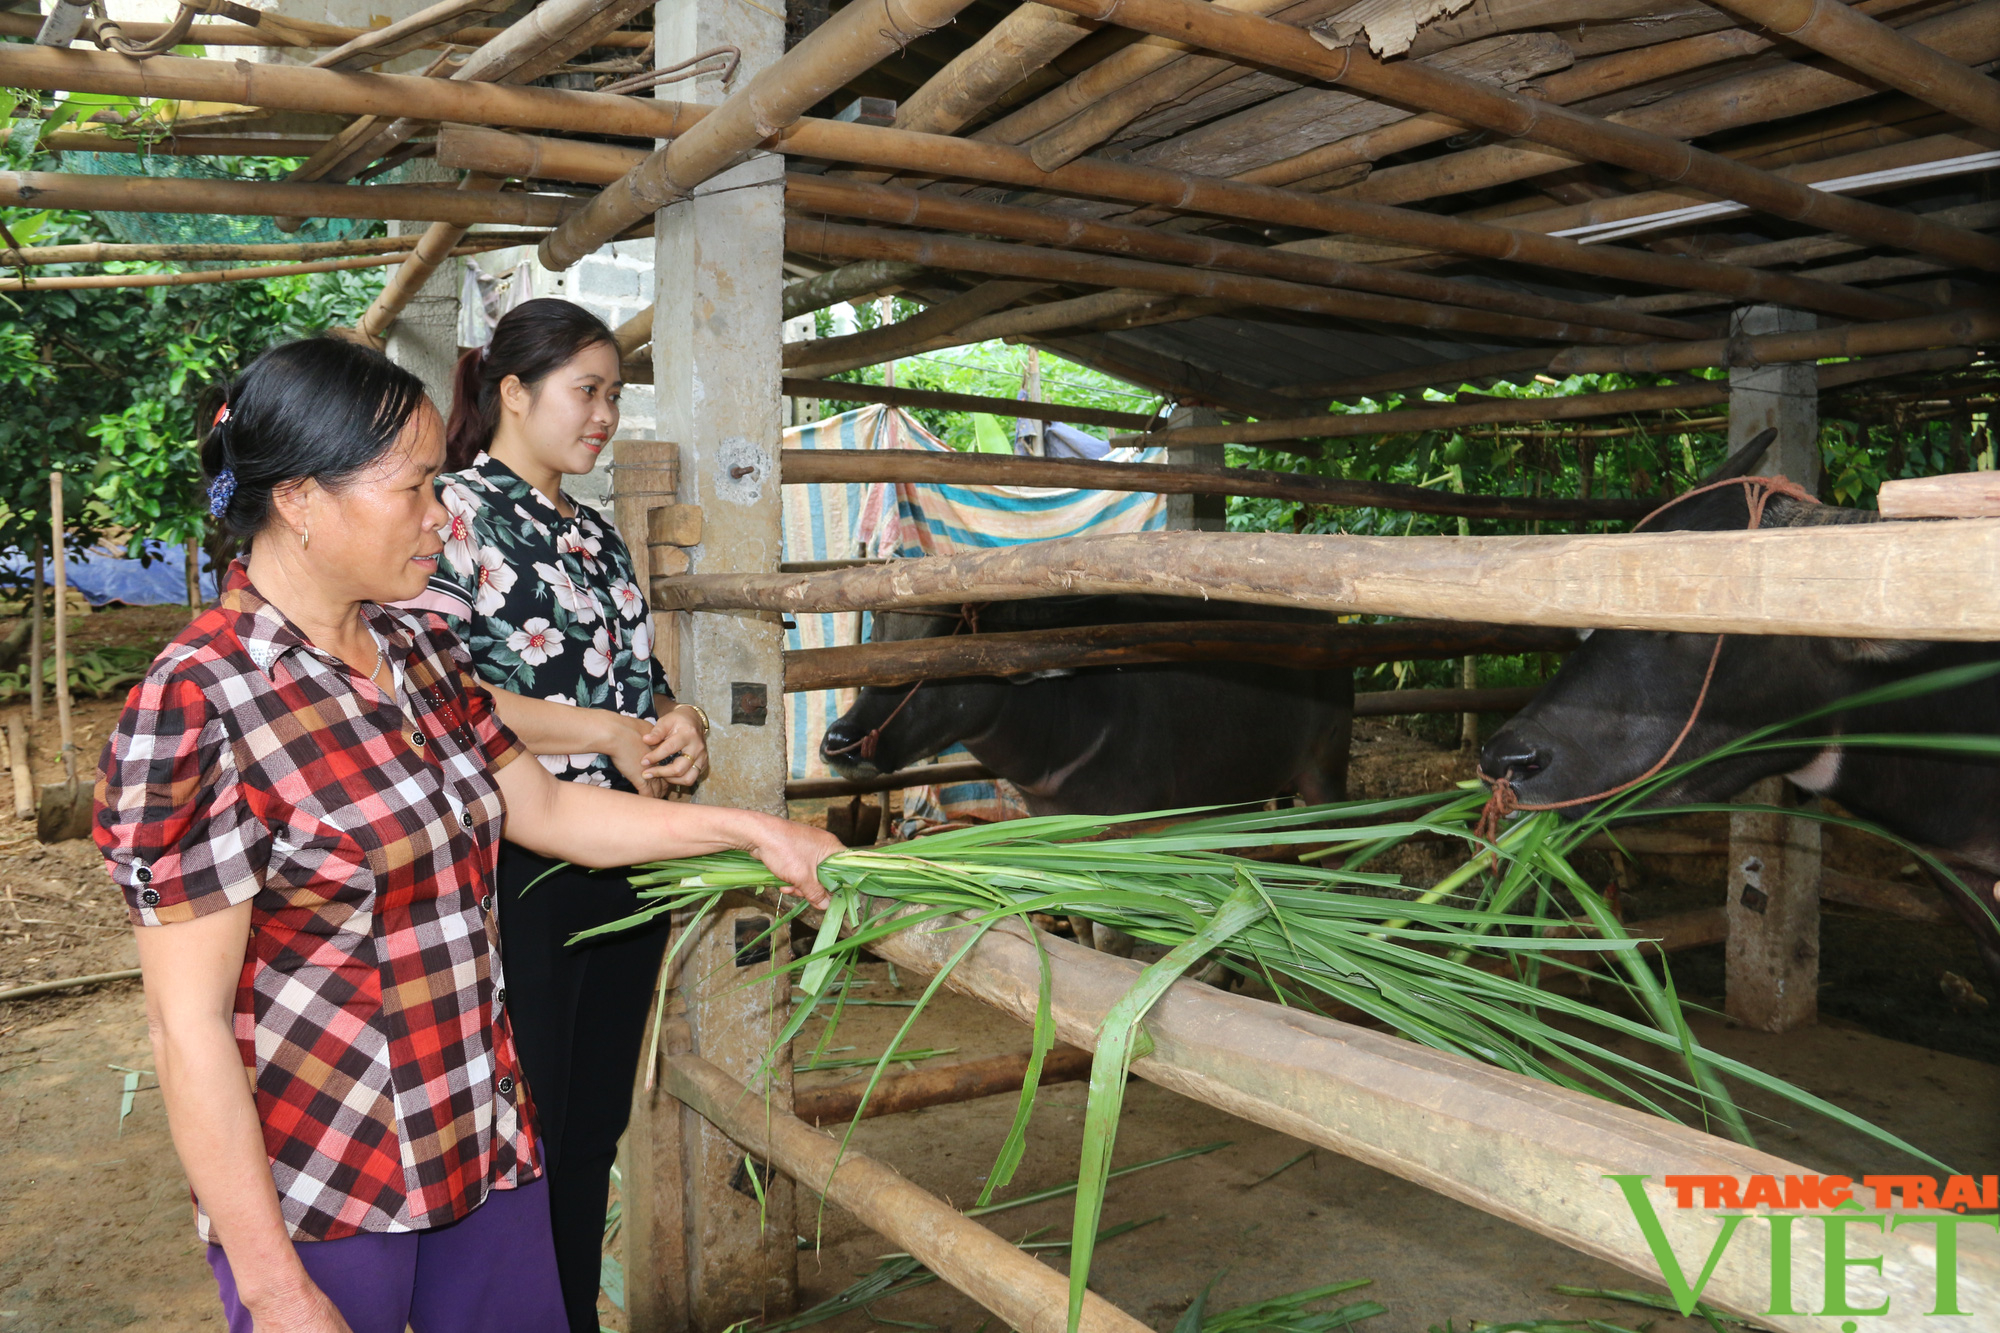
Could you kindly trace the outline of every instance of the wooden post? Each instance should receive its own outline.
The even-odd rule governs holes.
[[[30,611],[31,621],[29,683],[31,722],[40,722],[42,713],[44,640],[43,625],[45,591],[44,564],[44,544],[38,531],[33,538],[31,558],[34,565],[30,594]]]
[[[1726,1013],[1747,1025],[1778,1033],[1815,1022],[1818,978],[1821,827],[1815,820],[1746,811],[1730,816]],[[1788,804],[1785,779],[1770,777],[1752,786],[1740,799],[1763,806]]]
[[[1764,429],[1776,427],[1778,434],[1755,471],[1761,475],[1784,475],[1816,495],[1821,479],[1817,408],[1817,369],[1811,361],[1730,370],[1730,451],[1735,451]],[[1807,312],[1777,306],[1752,306],[1731,314],[1731,334],[1740,337],[1801,332],[1815,328],[1817,317]]]
[[[1029,345],[1027,352],[1023,381],[1024,398],[1031,403],[1041,402],[1043,397],[1039,348]],[[1030,433],[1026,438],[1026,453],[1031,456],[1043,456],[1046,452],[1046,423],[1039,419],[1030,418]]]
[[[648,544],[647,517],[648,509],[677,501],[679,482],[679,446],[671,442],[634,438],[614,441],[612,448],[611,487],[614,521],[632,557],[641,588],[646,588],[652,575],[686,573],[685,557],[674,567],[657,567]],[[655,613],[655,656],[663,665],[670,685],[678,693],[680,686],[679,636],[678,617],[672,612]]]
[[[1167,459],[1169,466],[1221,468],[1226,465],[1226,444],[1208,443],[1182,446],[1172,443],[1171,431],[1223,426],[1222,417],[1208,407],[1190,406],[1178,408],[1168,420]],[[1226,529],[1226,498],[1219,495],[1170,495],[1167,499],[1167,529],[1172,530],[1222,531]]]
[[[67,591],[63,491],[64,473],[59,469],[52,472],[50,478],[50,514],[53,548],[55,694],[59,722],[64,780],[73,787],[77,777],[71,715],[66,645]]]
[[[661,435],[678,444],[677,499],[705,515],[700,543],[688,552],[697,570],[773,572],[780,556],[778,449],[781,437],[782,161],[761,154],[708,180],[689,198],[656,214],[656,283],[652,354]],[[635,1107],[627,1148],[627,1292],[633,1333],[715,1333],[740,1320],[761,1321],[789,1313],[796,1288],[795,1204],[792,1182],[752,1166],[729,1139],[658,1086]],[[669,613],[680,622],[677,692],[709,715],[711,772],[694,799],[783,815],[786,772],[781,630],[778,616]],[[780,1116],[791,1109],[790,1060],[785,1050],[761,1067],[787,1012],[789,986],[762,980],[787,954],[788,940],[757,942],[770,913],[751,907],[715,914],[692,945],[669,995],[668,1051],[697,1056],[763,1095]],[[706,0],[661,0],[654,13],[660,65],[728,43],[743,52],[737,90],[780,58],[783,46],[783,10]],[[685,97],[720,99],[720,88],[706,81],[686,85]],[[626,488],[631,499],[651,510],[676,497],[636,497],[642,484]],[[637,482],[660,473],[622,473]]]

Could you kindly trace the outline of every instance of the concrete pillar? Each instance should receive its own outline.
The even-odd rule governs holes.
[[[1777,427],[1778,435],[1754,471],[1762,475],[1783,475],[1816,496],[1821,480],[1816,368],[1810,363],[1795,363],[1730,370],[1729,447],[1732,452],[1769,427]],[[1811,330],[1818,325],[1814,314],[1776,306],[1756,306],[1737,309],[1731,316],[1732,337]]]
[[[1222,531],[1226,529],[1227,498],[1222,496],[1169,495],[1167,499],[1167,529],[1175,530]],[[1167,447],[1167,460],[1170,465],[1224,467],[1226,445],[1175,446],[1170,442]],[[1184,407],[1176,410],[1168,420],[1168,431],[1223,424],[1221,416],[1207,407]]]
[[[764,154],[707,183],[693,199],[662,211],[656,217],[654,359],[659,439],[679,444],[679,500],[702,509],[701,543],[690,549],[693,571],[775,572],[780,556],[778,451],[783,421],[780,362],[783,270],[782,160]],[[716,1333],[738,1320],[760,1321],[788,1312],[796,1290],[795,1207],[791,1182],[780,1177],[763,1182],[761,1203],[742,1154],[718,1131],[659,1091],[636,1107],[628,1148],[628,1288],[633,1333]],[[680,617],[680,696],[705,708],[714,725],[709,740],[712,772],[695,799],[783,814],[786,769],[781,624],[778,616],[705,614]],[[771,958],[785,959],[788,941],[756,943],[769,917],[750,908],[714,916],[671,992],[666,1049],[698,1053],[788,1110],[791,1061],[782,1053],[765,1068],[765,1059],[786,1014],[789,990],[770,980]],[[725,0],[661,0],[654,13],[660,66],[727,43],[744,54],[737,89],[782,53],[782,11]],[[721,101],[725,94],[712,80],[681,84],[676,96]]]
[[[1780,1032],[1816,1022],[1819,948],[1819,909],[1821,870],[1821,826],[1813,820],[1759,812],[1731,814],[1728,879],[1725,1012],[1740,1022],[1762,1030]],[[1739,799],[1753,804],[1787,805],[1789,790],[1784,778],[1769,778],[1754,785]]]

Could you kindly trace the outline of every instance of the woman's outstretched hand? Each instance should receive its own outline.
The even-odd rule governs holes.
[[[830,905],[830,897],[815,873],[821,861],[845,849],[842,843],[825,830],[772,816],[760,817],[747,850],[783,882],[783,893],[804,898],[815,907],[823,909]]]

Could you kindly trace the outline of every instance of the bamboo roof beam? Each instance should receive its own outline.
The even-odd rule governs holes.
[[[877,295],[907,286],[921,277],[924,271],[919,265],[865,262],[845,265],[817,275],[787,284],[783,290],[783,318],[789,319],[834,305]]]
[[[209,47],[297,48],[304,46],[335,47],[382,30],[315,23],[286,16],[284,32],[234,23],[195,23],[186,34],[185,43]],[[426,46],[479,46],[501,35],[507,28],[474,26],[436,35]],[[0,37],[35,37],[43,20],[34,14],[0,12]],[[649,30],[613,31],[596,38],[595,45],[639,51],[653,38]],[[165,34],[170,24],[132,21],[119,23],[123,34],[133,41],[146,42]]]
[[[260,280],[324,272],[343,271],[404,263],[404,255],[368,255],[303,263],[161,273],[25,275],[0,279],[0,291],[35,291],[136,288],[216,284]],[[452,251],[456,254],[484,253],[491,246],[468,246]]]
[[[433,222],[357,321],[356,330],[363,338],[379,345],[386,332],[433,274],[451,257],[459,253],[458,247],[469,231],[469,226],[448,222]],[[473,194],[498,192],[506,181],[502,177],[471,173],[459,185],[460,191]]]
[[[947,269],[1046,282],[1129,288],[1328,316],[1510,338],[1541,338],[1558,342],[1628,340],[1633,336],[1579,325],[1437,305],[1355,291],[1115,257],[1086,255],[937,234],[851,226],[795,216],[787,223],[787,249],[810,254],[851,259],[893,259]]]
[[[441,0],[413,14],[379,29],[370,29],[335,49],[322,54],[310,62],[313,67],[346,70],[366,69],[405,53],[428,45],[462,26],[472,16],[494,13],[509,7],[511,0]]]
[[[1746,367],[1838,357],[1868,357],[1932,347],[1988,344],[2000,339],[2000,310],[1958,310],[1914,319],[1792,333],[1615,348],[1570,348],[1558,354],[1551,363],[1550,374],[1623,372],[1645,374],[1704,367]]]
[[[785,343],[780,364],[787,366],[827,360],[872,358],[914,342],[921,342],[947,335],[1044,289],[1047,283],[992,280],[979,283],[972,290],[949,297],[908,318],[845,336]]]
[[[73,209],[98,212],[163,212],[277,217],[289,215],[446,222],[466,226],[483,223],[535,228],[551,228],[577,209],[579,201],[566,197],[513,193],[479,194],[450,189],[407,186],[364,186],[60,174],[35,172],[0,172],[0,203],[21,207]]]
[[[698,185],[751,156],[770,137],[799,120],[819,100],[911,41],[950,21],[971,0],[882,0],[883,7],[852,5],[840,11],[734,93],[696,126],[601,192],[541,244],[537,253],[544,267],[564,271],[621,232],[677,200],[687,198]]]
[[[40,247],[0,248],[0,266],[24,267],[34,265],[128,262],[207,262],[237,260],[307,261],[364,254],[384,255],[406,251],[416,244],[415,237],[377,237],[310,243],[245,244],[223,243],[144,244],[86,243]]]
[[[788,397],[826,401],[855,401],[924,409],[990,413],[1003,416],[1018,415],[1024,405],[1015,399],[877,385],[785,377],[781,391]],[[1038,400],[1032,409],[1039,419],[1077,424],[1144,430],[1155,424],[1157,417],[1151,414],[1072,406]]]
[[[1721,7],[1746,17],[1776,34],[1828,55],[1847,67],[1899,89],[1973,125],[2000,131],[2000,84],[1836,0],[1719,0]]]
[[[1113,289],[1078,298],[1018,307],[971,322],[947,334],[937,335],[853,357],[809,361],[801,359],[787,368],[801,377],[821,377],[935,351],[1001,339],[1020,339],[1057,330],[1067,331],[1083,328],[1163,304],[1166,299],[1154,292]],[[806,340],[786,346],[808,346],[813,340]]]
[[[1724,130],[1829,108],[1879,94],[1879,84],[1836,67],[1802,61],[1772,70],[1754,69],[1682,92],[1645,106],[1619,111],[1606,118],[1609,123],[1691,140]],[[1526,142],[1485,145],[1427,161],[1378,170],[1364,181],[1337,189],[1343,197],[1396,204],[1495,186],[1572,168],[1583,158]],[[1952,59],[1976,65],[2000,56],[2000,0],[1986,0],[1936,17],[1919,20],[1897,31]]]
[[[1896,210],[1812,189],[1670,138],[1590,116],[1409,61],[1384,63],[1352,45],[1332,52],[1299,30],[1265,19],[1227,14],[1200,0],[1059,0],[1058,6],[1094,19],[1191,40],[1221,53],[1274,65],[1432,111],[1446,112],[1481,127],[1712,192],[1781,218],[1990,270],[2000,270],[2000,240],[1931,222]]]
[[[802,119],[770,142],[787,153],[1063,194],[1158,206],[1234,220],[1296,227],[1672,288],[1715,292],[1740,300],[1784,304],[1850,318],[1894,318],[1922,312],[1911,302],[1771,273],[1604,245],[1589,246],[1457,218],[1087,158],[1045,173],[1022,151],[1001,145],[834,121]],[[663,100],[378,74],[344,74],[279,65],[157,57],[140,63],[98,53],[0,43],[0,85],[219,101],[295,110],[386,113],[435,120],[649,138],[685,136],[712,108]]]
[[[1091,33],[1095,27],[1069,13],[1030,1],[1020,5],[943,68],[897,108],[894,127],[917,132],[953,134],[992,105],[1024,79]]]
[[[1156,445],[1255,444],[1267,441],[1402,434],[1475,425],[1551,422],[1655,410],[1706,407],[1729,401],[1728,382],[1703,380],[1688,384],[1623,390],[1550,398],[1490,400],[1385,412],[1318,415],[1287,419],[1261,419],[1253,423],[1197,427],[1116,438],[1118,444],[1138,446]],[[1820,392],[1871,378],[1969,361],[1973,353],[1966,349],[1949,349],[1948,353],[1913,353],[1819,367],[1818,378]]]
[[[1038,243],[1065,250],[1080,249],[1237,272],[1545,320],[1585,324],[1655,337],[1702,337],[1705,328],[1620,313],[1613,307],[1562,301],[1460,281],[1118,223],[1101,222],[1046,210],[976,202],[932,192],[794,173],[787,177],[787,205],[804,214],[821,213]],[[438,159],[442,164],[480,171],[599,183],[614,179],[644,155],[637,150],[448,125],[440,133]]]

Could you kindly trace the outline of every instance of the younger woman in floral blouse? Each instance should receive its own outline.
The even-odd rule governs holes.
[[[465,643],[502,719],[559,780],[630,790],[696,783],[705,774],[705,720],[697,708],[675,704],[653,652],[653,625],[628,552],[610,521],[562,493],[562,477],[589,473],[619,423],[620,360],[612,332],[589,312],[562,300],[527,301],[502,318],[487,349],[466,352],[457,369],[439,497],[451,515],[442,558],[422,605],[444,613]],[[573,949],[571,936],[634,911],[634,893],[622,876],[563,870],[536,884],[556,863],[512,844],[503,844],[497,872],[501,945],[521,1062],[534,1097],[545,1148],[558,1264],[570,1326],[579,1333],[596,1333],[601,1241],[610,1172],[627,1117],[647,1006],[666,940],[666,924]]]

